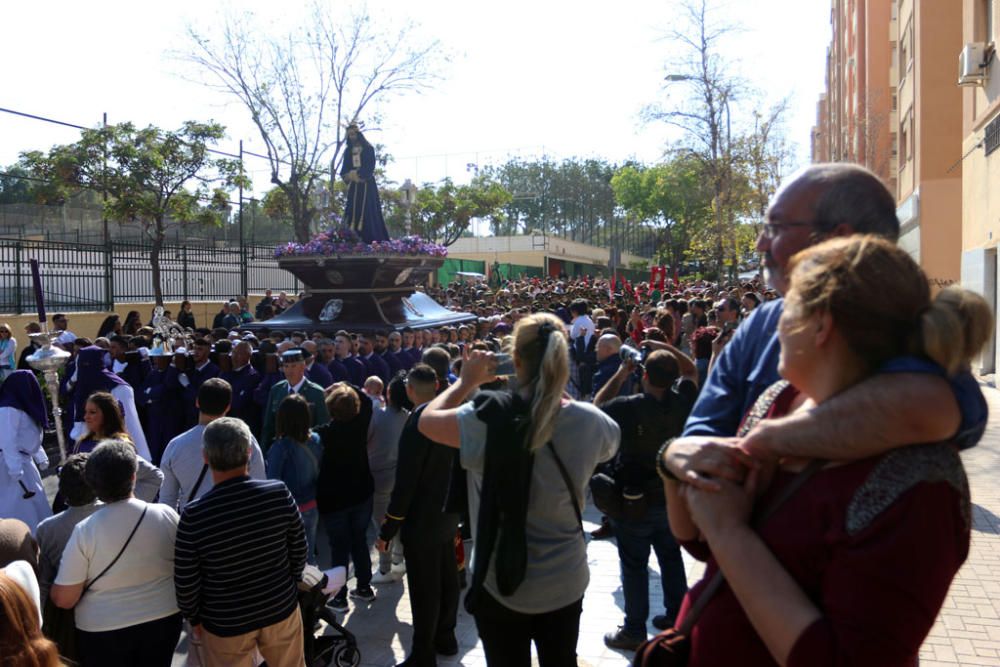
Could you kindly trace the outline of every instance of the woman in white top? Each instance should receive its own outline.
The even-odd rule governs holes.
[[[6,377],[10,375],[16,367],[17,361],[16,351],[17,349],[17,341],[13,337],[12,331],[9,325],[5,323],[0,323],[0,383],[2,383]]]
[[[75,527],[63,554],[58,573],[50,591],[51,599],[58,607],[75,610],[79,657],[83,667],[107,667],[135,665],[169,667],[181,631],[181,617],[176,602],[173,580],[175,535],[179,517],[174,509],[159,503],[147,503],[133,497],[133,485],[137,467],[135,451],[130,443],[106,439],[89,455],[85,470],[86,481],[105,505]]]
[[[48,427],[47,407],[36,377],[30,370],[14,371],[0,387],[0,448],[2,452],[3,462],[0,466],[0,517],[15,518],[25,522],[33,533],[38,523],[51,515],[39,470],[47,467],[48,459],[42,447],[43,430]]]
[[[476,350],[465,354],[459,380],[425,407],[418,426],[421,432],[435,442],[460,449],[461,465],[472,474],[470,506],[478,505],[471,602],[488,664],[506,667],[531,665],[531,643],[535,642],[541,667],[576,664],[576,648],[583,595],[590,578],[580,514],[588,481],[598,463],[610,459],[617,449],[621,431],[612,419],[590,404],[570,400],[565,393],[570,368],[566,333],[562,322],[551,314],[535,314],[519,320],[515,328],[513,355],[519,389],[516,394],[482,391],[473,402],[462,404],[480,385],[495,380],[496,360],[493,354]]]

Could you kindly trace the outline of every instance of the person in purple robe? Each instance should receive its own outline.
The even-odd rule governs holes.
[[[383,217],[377,184],[374,177],[376,159],[374,147],[367,141],[361,132],[358,123],[354,122],[348,126],[346,139],[340,172],[340,176],[348,186],[343,224],[358,233],[365,243],[390,240]]]
[[[35,375],[28,370],[17,370],[10,373],[0,387],[0,430],[3,434],[0,447],[0,517],[20,519],[33,531],[39,522],[51,515],[39,470],[48,466],[48,459],[42,446],[43,433],[49,424],[46,403]]]
[[[219,376],[232,386],[232,395],[230,409],[228,415],[242,420],[248,425],[255,437],[259,437],[261,426],[260,407],[254,402],[254,394],[262,380],[262,376],[250,363],[253,351],[251,345],[245,341],[240,341],[234,345],[230,354],[232,361],[232,370],[224,372]]]
[[[147,408],[147,441],[154,465],[159,465],[160,459],[169,441],[184,431],[184,417],[180,392],[169,387],[178,386],[177,379],[178,369],[171,363],[171,357],[154,357],[155,362],[144,380],[137,399]]]

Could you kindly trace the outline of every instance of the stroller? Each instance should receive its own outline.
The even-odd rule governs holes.
[[[299,591],[298,600],[303,622],[305,663],[307,667],[357,667],[362,660],[355,636],[342,626],[337,620],[335,612],[326,606],[331,593],[341,589],[346,579],[346,570],[342,567],[335,568],[325,573],[313,566],[307,565],[302,578],[298,585]],[[325,628],[321,622],[325,621]]]

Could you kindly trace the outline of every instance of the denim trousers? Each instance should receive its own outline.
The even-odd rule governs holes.
[[[620,519],[612,521],[619,553],[622,585],[625,601],[625,630],[629,635],[646,637],[646,625],[649,614],[649,585],[648,564],[651,547],[656,556],[661,573],[660,577],[666,615],[676,617],[687,588],[686,577],[680,548],[671,534],[665,506],[651,506],[641,520],[630,520]]]
[[[316,535],[318,526],[319,516],[318,510],[314,507],[304,512],[300,512],[304,527],[305,535],[307,543],[307,562],[313,565],[317,565],[316,550]]]
[[[332,567],[342,566],[347,567],[349,560],[353,560],[358,587],[369,586],[372,575],[370,554],[366,539],[366,533],[372,514],[372,499],[370,495],[366,500],[357,505],[322,515],[330,544]]]

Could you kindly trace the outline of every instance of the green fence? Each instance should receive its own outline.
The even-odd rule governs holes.
[[[458,259],[446,259],[444,263],[437,273],[438,284],[443,285],[447,285],[456,279],[456,274],[460,272],[486,273],[485,265],[485,261]]]

